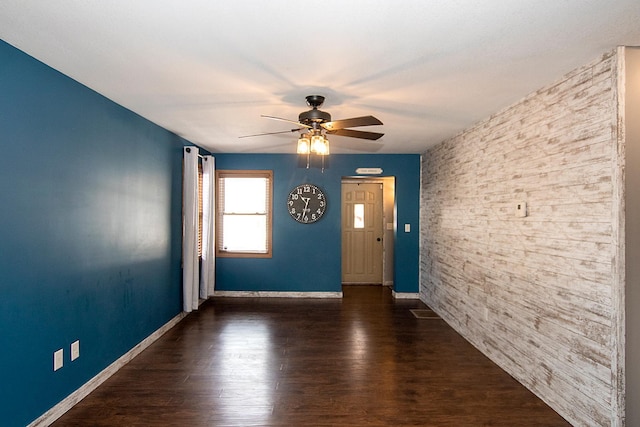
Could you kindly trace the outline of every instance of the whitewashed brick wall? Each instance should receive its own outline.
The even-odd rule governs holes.
[[[432,148],[423,155],[421,209],[421,298],[469,341],[576,426],[616,425],[614,390],[617,385],[614,345],[617,331],[612,270],[618,256],[615,239],[617,202],[615,198],[617,155],[616,52],[611,52],[447,141]],[[527,202],[529,216],[522,218],[514,214],[518,202]]]

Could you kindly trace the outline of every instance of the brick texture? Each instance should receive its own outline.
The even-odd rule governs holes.
[[[618,253],[616,242],[616,187],[617,150],[616,54],[615,50],[454,137],[426,151],[422,159],[420,298],[474,345],[574,425],[615,425],[614,391],[617,386],[615,356],[611,346],[617,335],[612,269]],[[526,202],[529,216],[516,217],[516,204]]]

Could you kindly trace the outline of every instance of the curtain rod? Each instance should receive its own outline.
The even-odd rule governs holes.
[[[202,159],[204,160],[208,160],[206,158],[198,153],[197,156]],[[186,148],[187,152],[190,152],[191,148],[189,147]]]

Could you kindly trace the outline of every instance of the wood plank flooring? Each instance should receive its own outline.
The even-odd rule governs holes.
[[[343,299],[217,298],[209,300],[58,420],[53,426],[434,426],[452,427],[471,426],[569,426],[559,415],[471,346],[440,319],[417,319],[409,310],[428,308],[417,300],[394,300],[389,289],[381,286],[346,286]]]

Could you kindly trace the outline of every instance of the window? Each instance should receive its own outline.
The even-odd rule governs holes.
[[[202,256],[202,245],[203,239],[202,235],[203,231],[203,169],[200,158],[198,164],[198,185],[197,189],[198,193],[198,217],[197,227],[198,231],[197,240],[197,253],[199,258],[203,257]],[[184,162],[183,164],[183,189],[184,187]],[[183,201],[182,211],[184,216],[184,199]]]
[[[364,204],[354,204],[354,215],[353,228],[358,229],[363,229],[365,224],[364,217],[365,212],[364,208]]]
[[[217,239],[216,248],[216,254],[220,257],[256,257],[271,258],[272,224],[271,218],[272,202],[272,171],[247,171],[220,170],[216,172],[216,179],[218,190],[216,232]]]

